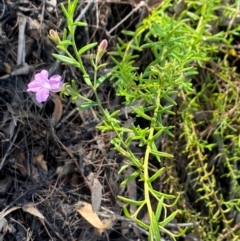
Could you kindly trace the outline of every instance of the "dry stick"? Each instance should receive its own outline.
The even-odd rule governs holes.
[[[142,22],[144,17],[146,14],[147,13],[146,8],[144,9],[143,10],[140,15],[139,20],[139,22]],[[151,10],[148,6],[149,4],[149,0],[146,0],[144,1],[148,9],[148,11]]]
[[[3,17],[6,9],[6,3],[5,5],[4,1],[1,2],[3,2],[3,6],[2,13],[0,16],[0,19]]]
[[[165,227],[173,228],[184,227],[192,227],[199,226],[199,222],[189,222],[187,223],[169,223],[164,226]],[[116,214],[110,210],[104,207],[101,207],[101,209],[106,211],[115,216],[116,216],[116,219],[121,221],[125,221],[131,223],[135,223],[135,221],[129,218],[123,217],[121,216]],[[104,217],[106,218],[110,218],[110,216],[99,213],[99,215]],[[144,222],[144,223],[149,225],[151,223],[147,222]]]
[[[126,17],[116,25],[109,31],[108,32],[107,31],[108,35],[112,35],[110,34],[124,22],[135,12],[139,10],[140,8],[145,6],[146,8],[148,7],[144,1],[141,1]]]
[[[0,170],[1,170],[4,164],[9,153],[11,149],[14,144],[17,137],[18,132],[19,128],[19,126],[17,126],[17,129],[15,134],[6,152],[4,156],[1,161],[0,166]]]
[[[128,222],[130,224],[134,227],[138,229],[144,234],[148,236],[149,236],[149,232],[142,228],[137,225],[134,220],[133,220],[129,218],[123,217],[114,213],[114,212],[104,207],[101,207],[101,209],[106,211],[110,213],[113,216],[111,216],[105,215],[100,212],[98,212],[99,216],[101,216],[107,218],[115,217],[116,219],[116,220]],[[189,223],[179,223],[173,224],[175,223],[169,223],[164,226],[166,227],[176,228],[181,227],[192,227],[197,226],[200,224],[197,222],[191,222]],[[162,241],[166,241],[166,240],[161,237],[161,239]],[[144,222],[147,224],[150,224],[146,222]]]
[[[57,129],[58,128],[67,121],[68,121],[68,119],[72,117],[75,113],[76,112],[76,108],[71,111],[63,118],[62,119],[56,126],[55,128]]]
[[[85,26],[84,28],[85,36],[87,40],[86,42],[89,42],[90,37],[89,36],[89,30],[88,26]],[[82,18],[81,18],[83,22],[87,22],[86,19],[85,15],[84,14]],[[86,52],[88,53],[91,51],[89,50]]]
[[[122,221],[128,222],[128,223],[137,229],[141,231],[141,233],[146,234],[144,235],[149,236],[149,232],[137,225],[133,220],[123,217],[119,215],[117,215],[113,212],[106,208],[102,207],[100,207],[104,210],[105,210],[113,215],[113,218],[114,216],[117,220]],[[98,212],[99,216],[102,216],[106,218],[106,215],[102,215],[102,214]],[[166,241],[165,239],[161,238],[162,241]],[[112,217],[107,217],[110,218]]]
[[[55,132],[53,127],[51,127],[52,134],[54,138],[61,146],[68,154],[72,159],[73,160],[75,165],[76,165],[77,169],[81,175],[84,180],[85,183],[88,187],[90,191],[91,189],[91,188],[88,181],[85,176],[82,169],[79,165],[76,159],[72,153],[72,150],[65,146],[59,139]],[[81,155],[80,157],[80,163],[81,161]]]
[[[18,14],[19,32],[19,37],[18,42],[19,42],[18,46],[18,50],[17,65],[20,65],[25,63],[25,33],[26,21],[26,17],[23,15],[19,13]],[[10,151],[15,142],[18,133],[19,127],[18,125],[17,130],[7,150],[7,151],[1,161],[0,166],[0,170],[1,170]]]
[[[34,68],[32,67],[34,66],[30,66],[26,64],[24,66],[17,69],[11,72],[11,74],[7,74],[0,77],[0,79],[6,79],[10,77],[10,76],[25,75],[29,74]]]
[[[22,207],[18,206],[11,208],[13,205],[17,203],[17,201],[29,192],[35,189],[35,187],[31,188],[26,191],[15,199],[6,207],[0,212],[0,220],[6,216],[13,211],[14,211],[21,208]]]
[[[26,17],[22,14],[18,13],[19,32],[18,41],[18,52],[17,61],[17,65],[24,65],[25,63],[25,33],[26,21]]]
[[[53,225],[49,223],[47,219],[45,218],[43,223],[41,223],[45,226],[44,223],[48,224],[47,225],[54,233],[61,241],[65,241],[64,237],[63,239],[62,236],[52,227]],[[48,233],[48,229],[47,231],[46,226],[45,228]],[[50,235],[49,232],[48,235]]]
[[[76,18],[76,21],[80,21],[85,15],[86,13],[89,9],[93,3],[94,2],[96,1],[94,0],[90,0],[79,16]]]
[[[25,63],[25,33],[26,21],[26,17],[23,15],[19,13],[18,14],[19,31],[18,42],[18,49],[17,66],[22,65],[24,66],[20,68],[15,70],[10,73],[0,77],[0,79],[6,79],[12,76],[22,75],[26,75],[28,74],[34,69],[33,66],[30,66]],[[29,92],[28,93],[33,101],[37,106],[42,107],[42,104],[36,101],[33,97],[34,96],[33,93]],[[24,90],[25,86],[25,84],[23,87]]]

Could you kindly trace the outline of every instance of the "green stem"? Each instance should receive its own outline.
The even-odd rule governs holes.
[[[88,75],[86,71],[82,62],[82,60],[78,53],[78,52],[74,36],[75,34],[75,30],[74,26],[71,26],[72,43],[73,49],[78,62],[80,65],[79,69],[83,72],[84,75]]]
[[[151,222],[152,224],[152,214],[153,212],[150,198],[149,183],[149,174],[148,170],[149,164],[149,158],[152,147],[152,140],[154,133],[158,111],[160,103],[160,88],[157,92],[157,98],[153,100],[156,104],[156,106],[153,117],[151,120],[151,125],[148,138],[149,142],[148,142],[144,158],[144,163],[143,167],[144,173],[144,191],[145,201],[147,206],[148,212]]]

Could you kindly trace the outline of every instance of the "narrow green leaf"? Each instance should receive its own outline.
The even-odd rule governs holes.
[[[131,156],[130,154],[130,159],[132,163],[135,167],[140,169],[141,171],[142,166],[141,165],[141,161],[134,156]]]
[[[150,227],[148,239],[148,241],[155,241],[153,232],[152,231],[151,227]],[[157,241],[157,240],[156,239],[156,241]]]
[[[84,75],[83,76],[85,82],[88,86],[92,86],[92,83],[90,79],[89,75],[86,74]]]
[[[126,140],[125,141],[126,146],[130,147],[128,146],[133,142],[134,138],[134,136],[130,136],[132,135],[128,136]]]
[[[145,230],[149,230],[149,225],[148,225],[142,221],[138,219],[133,220],[137,223],[137,225],[145,229]]]
[[[78,110],[81,110],[88,109],[94,106],[97,106],[97,103],[93,101],[88,101],[90,102],[86,102],[78,106],[77,107]]]
[[[100,63],[97,67],[98,71],[100,68],[103,68],[107,66],[107,63],[102,63],[101,65]],[[110,71],[109,74],[111,73]]]
[[[136,206],[138,206],[142,205],[145,201],[144,200],[142,201],[137,201],[130,199],[120,196],[118,196],[119,199],[125,203]]]
[[[124,170],[130,166],[129,164],[124,164],[126,165],[121,166],[120,170],[118,172],[119,174]]]
[[[164,193],[158,191],[151,188],[149,188],[149,190],[152,194],[153,195],[159,198],[165,197],[163,198],[167,199],[172,199],[177,198],[173,195]]]
[[[134,36],[135,32],[133,31],[131,31],[123,30],[122,33],[129,36]]]
[[[58,49],[64,51],[62,52],[66,52],[66,47],[65,46],[57,45],[57,47]]]
[[[152,213],[151,218],[151,224],[150,229],[153,235],[154,239],[154,240],[159,241],[161,241],[160,232],[158,225],[158,221],[157,221],[155,216],[154,213]]]
[[[68,45],[72,45],[72,41],[67,39],[66,40],[62,40],[59,45],[68,46]]]
[[[76,9],[77,5],[79,1],[80,0],[74,0],[73,4],[72,5],[72,12],[74,13]]]
[[[121,183],[121,186],[125,185],[130,182],[137,178],[140,174],[141,172],[142,171],[138,170],[134,172]]]
[[[163,221],[159,223],[159,226],[163,226],[164,228],[164,226],[172,221],[178,213],[178,211],[176,211],[174,212]]]
[[[164,98],[165,99],[172,104],[172,106],[177,105],[177,104],[172,98],[167,95],[165,95]],[[169,111],[169,115],[170,114],[174,115],[175,113],[171,111]],[[171,106],[169,107],[171,108]]]
[[[155,214],[157,222],[160,218],[160,217],[162,210],[163,205],[164,197],[161,197],[159,201],[158,202],[158,203]]]
[[[156,152],[158,152],[158,150],[154,141],[153,141],[151,145],[152,150]],[[159,155],[155,155],[155,156],[159,163],[161,160]],[[149,139],[149,141],[150,141],[150,140]]]
[[[123,210],[124,214],[126,217],[131,219],[131,216],[127,208],[125,207],[127,206],[123,206]]]
[[[76,84],[73,78],[71,81],[71,87],[73,88],[74,92],[78,93],[77,85]]]
[[[153,120],[152,119],[152,117],[147,115],[147,114],[144,113],[144,109],[141,107],[137,108],[132,106],[131,109],[132,107],[133,113],[134,111],[137,115],[138,116],[143,118],[149,121]]]
[[[64,28],[63,33],[63,38],[62,36],[63,40],[65,40],[67,39],[67,30],[68,29]]]
[[[87,23],[83,22],[74,22],[73,25],[74,26],[84,27],[87,26]]]
[[[150,183],[154,181],[162,174],[165,169],[164,167],[160,169],[153,175],[152,176],[152,177],[148,179],[148,183],[149,181]]]
[[[121,111],[119,110],[115,110],[117,111],[112,112],[109,117],[115,117],[113,116],[119,115],[117,114]]]
[[[164,128],[160,128],[160,130],[158,130],[158,131],[151,139],[151,141],[155,141],[158,137],[160,137],[163,132],[164,132]]]
[[[157,155],[161,157],[169,158],[173,158],[173,155],[163,152],[160,152],[156,150],[151,149],[150,152],[155,155]]]
[[[67,21],[70,17],[68,13],[68,12],[64,6],[64,5],[62,2],[61,5],[60,4],[62,11],[67,19]]]
[[[57,54],[53,54],[55,53],[51,54],[54,55],[52,56],[64,63],[70,64],[71,65],[78,66],[78,62],[76,60],[69,57]]]
[[[97,79],[96,84],[96,88],[98,88],[105,80],[111,76],[111,72],[108,72],[108,73],[104,75]]]
[[[84,53],[93,48],[98,44],[96,43],[93,43],[89,44],[83,47],[78,51],[78,55],[80,56]]]

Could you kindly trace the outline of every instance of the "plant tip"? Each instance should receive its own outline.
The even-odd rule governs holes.
[[[49,37],[57,46],[60,42],[61,41],[57,31],[56,31],[52,29],[50,29],[49,33]]]

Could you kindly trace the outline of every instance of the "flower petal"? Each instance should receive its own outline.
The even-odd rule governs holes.
[[[55,75],[51,77],[50,76],[49,83],[51,87],[50,91],[51,90],[53,92],[57,92],[61,91],[62,86],[63,84],[62,79],[60,75]]]
[[[43,83],[36,80],[34,80],[28,84],[28,88],[27,91],[30,91],[35,92],[42,88],[43,84]]]
[[[45,102],[49,96],[49,89],[43,88],[39,89],[36,93],[36,98],[38,102]]]
[[[47,70],[43,70],[39,73],[35,74],[33,81],[32,81],[28,84],[28,88],[27,91],[30,91],[35,92],[39,90],[41,88],[46,88],[50,89],[50,86],[48,78],[48,72]]]
[[[47,70],[42,70],[41,72],[35,75],[35,79],[33,80],[38,80],[42,82],[47,82],[48,84],[49,80],[48,82],[48,77],[49,75]]]

